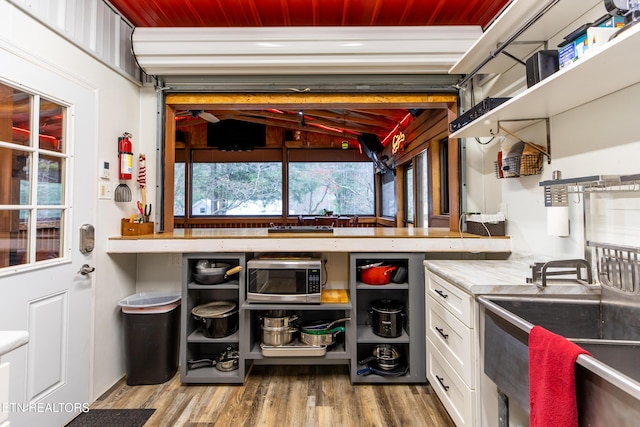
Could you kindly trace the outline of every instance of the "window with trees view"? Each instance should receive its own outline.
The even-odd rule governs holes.
[[[288,182],[289,194],[289,215],[310,214],[321,214],[326,211],[331,211],[337,214],[358,215],[374,215],[374,180],[373,169],[371,163],[355,162],[291,162],[289,166],[289,178]]]
[[[282,162],[194,162],[191,166],[191,175],[189,192],[191,203],[190,217],[233,216],[282,216],[283,204]],[[288,168],[288,215],[320,214],[326,211],[349,215],[374,215],[374,176],[372,164],[368,162],[290,162]],[[174,169],[174,213],[176,217],[185,216],[186,163],[176,163]]]

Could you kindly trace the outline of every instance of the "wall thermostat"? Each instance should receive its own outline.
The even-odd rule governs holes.
[[[109,179],[110,175],[110,163],[109,161],[101,160],[100,163],[100,178],[107,179]]]

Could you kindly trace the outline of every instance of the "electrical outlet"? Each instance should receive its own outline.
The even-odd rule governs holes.
[[[174,253],[176,254],[170,254],[170,259],[169,264],[173,266],[181,266],[182,262],[181,263],[182,259],[181,254]]]

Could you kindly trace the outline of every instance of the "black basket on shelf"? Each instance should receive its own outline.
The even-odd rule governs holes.
[[[496,178],[513,178],[525,176],[541,174],[543,167],[543,155],[540,153],[536,154],[526,154],[516,157],[503,158],[502,161],[495,161],[494,164]]]

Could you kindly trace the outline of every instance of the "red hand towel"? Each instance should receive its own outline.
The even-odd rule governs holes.
[[[534,326],[529,335],[529,370],[530,392],[530,427],[578,427],[577,405],[575,383],[575,362],[579,354],[590,354],[574,343],[539,326]]]

